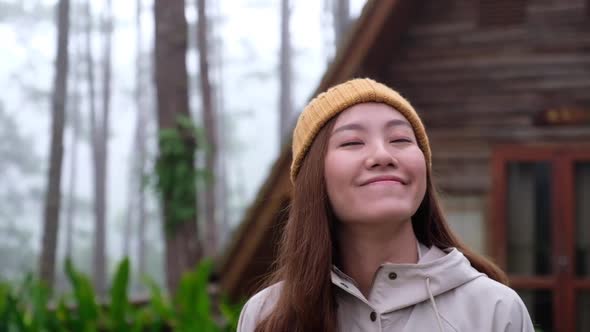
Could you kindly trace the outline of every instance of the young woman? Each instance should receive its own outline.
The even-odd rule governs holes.
[[[334,87],[312,100],[301,114],[294,132],[291,179],[294,186],[290,216],[285,228],[275,274],[268,287],[251,298],[242,310],[238,328],[239,332],[317,331],[534,331],[528,312],[518,295],[506,286],[507,276],[492,263],[469,249],[452,233],[441,210],[431,174],[431,153],[428,139],[420,118],[408,101],[386,86],[369,79],[355,79]]]

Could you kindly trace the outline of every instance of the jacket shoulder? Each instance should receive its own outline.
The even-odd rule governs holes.
[[[535,332],[527,309],[519,295],[513,289],[486,276],[482,276],[471,281],[456,289],[455,294],[456,297],[454,303],[461,303],[465,306],[465,310],[471,314],[471,317],[477,317],[478,324],[483,324],[488,327],[492,331],[521,332]]]
[[[488,299],[485,301],[490,301],[502,305],[509,305],[522,303],[520,296],[511,288],[484,275],[484,276],[475,279],[465,285],[472,293],[480,299]]]
[[[261,321],[268,316],[274,307],[279,296],[282,286],[282,282],[279,282],[261,290],[250,298],[243,307],[238,322],[237,332],[253,332],[260,321]]]

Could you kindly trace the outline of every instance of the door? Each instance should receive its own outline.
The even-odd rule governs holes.
[[[590,331],[590,147],[549,147],[507,146],[495,150],[493,155],[492,192],[492,221],[490,225],[490,249],[499,265],[508,273],[512,287],[519,293],[526,305],[536,326],[543,331],[573,332]]]

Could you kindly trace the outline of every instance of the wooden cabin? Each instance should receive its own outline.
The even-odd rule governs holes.
[[[491,257],[510,275],[511,283],[524,300],[536,325],[544,331],[590,331],[590,0],[369,0],[347,38],[341,46],[318,87],[317,92],[353,77],[370,77],[388,84],[410,100],[423,119],[432,144],[434,178],[442,193],[445,210],[452,227],[474,249]],[[256,290],[274,260],[279,236],[288,214],[290,191],[289,171],[292,147],[285,145],[238,230],[219,268],[220,286],[234,296],[249,296]]]

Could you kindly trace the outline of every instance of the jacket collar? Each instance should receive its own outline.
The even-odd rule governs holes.
[[[332,283],[348,294],[369,305],[382,313],[386,313],[410,306],[429,299],[428,291],[425,280],[429,279],[429,287],[434,297],[458,287],[470,281],[483,275],[472,267],[466,257],[456,248],[440,249],[434,246],[428,248],[423,245],[419,245],[419,261],[415,264],[400,264],[384,263],[376,271],[373,284],[368,299],[364,297],[358,288],[354,280],[334,266],[331,273]],[[392,272],[397,276],[393,279],[389,277]]]

